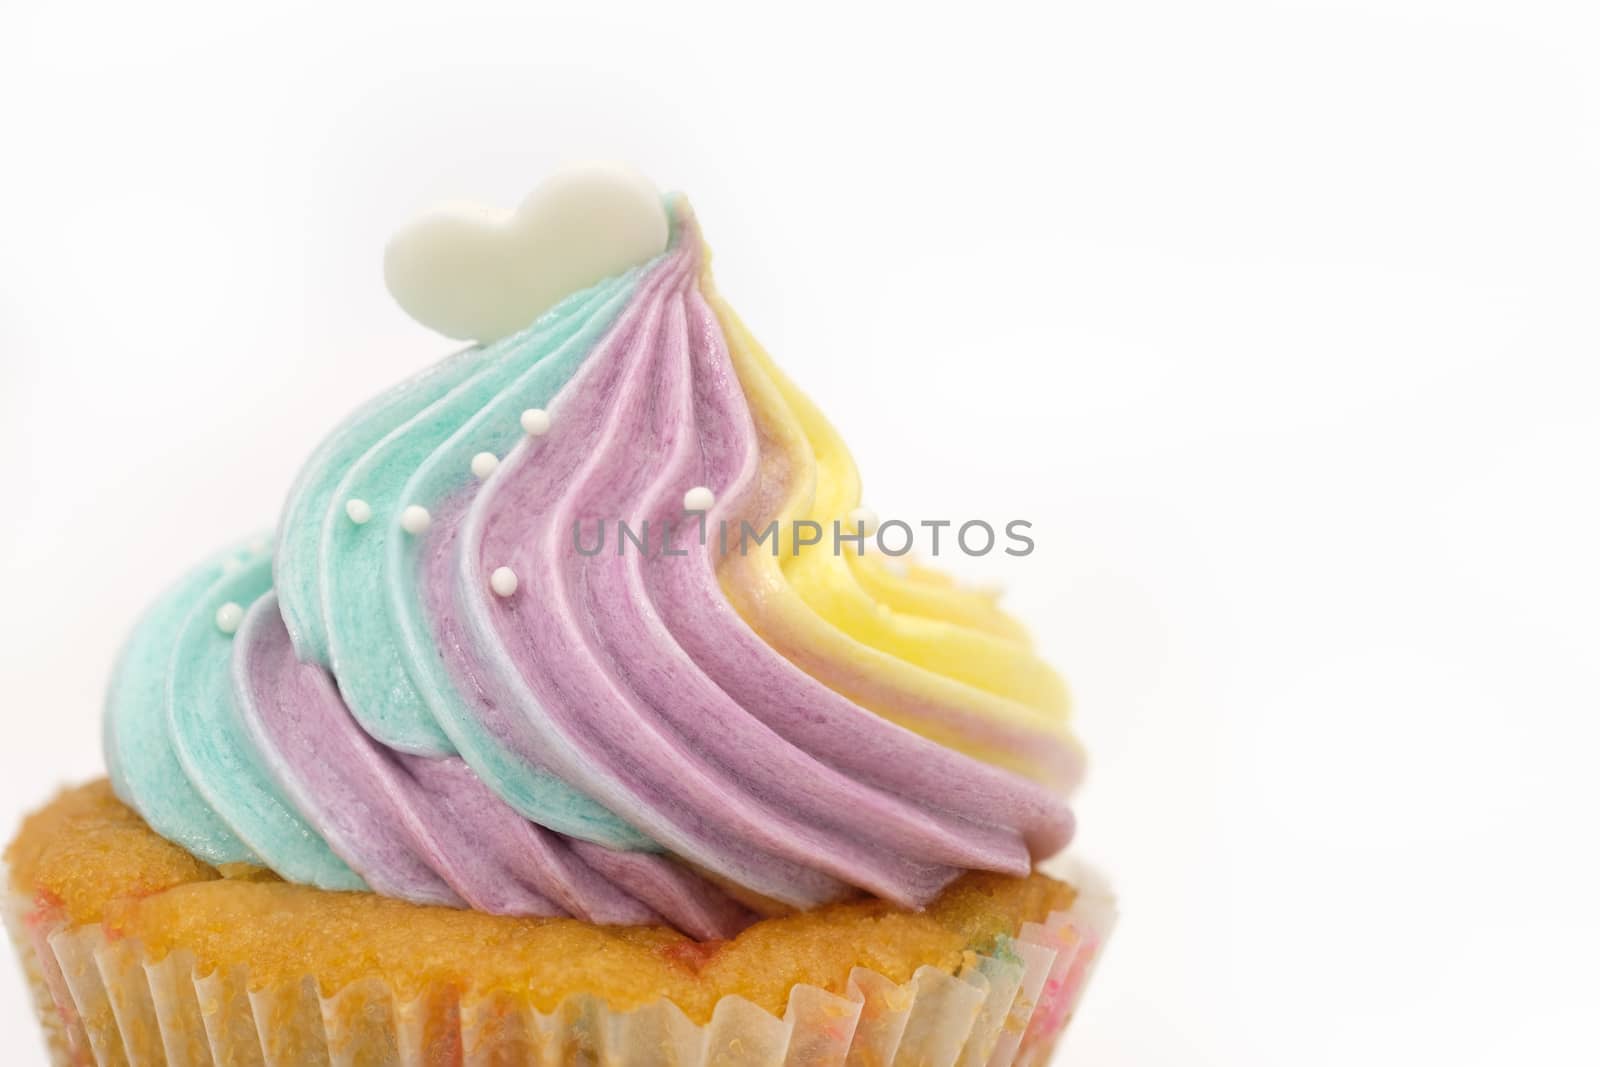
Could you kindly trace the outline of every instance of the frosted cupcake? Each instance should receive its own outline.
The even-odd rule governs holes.
[[[1068,1020],[1110,921],[1110,900],[1082,877],[1057,882],[1034,869],[1068,845],[1074,822],[1064,799],[1082,773],[1062,684],[990,595],[881,558],[848,451],[816,409],[782,376],[712,286],[706,250],[688,205],[618,167],[581,167],[558,175],[507,218],[441,212],[397,236],[385,263],[391,291],[418,320],[473,345],[367,403],[316,449],[290,492],[274,536],[221,552],[168,589],[134,630],[112,681],[104,720],[109,780],[70,791],[30,819],[9,849],[11,920],[56,1058],[65,1063],[1040,1063]]]

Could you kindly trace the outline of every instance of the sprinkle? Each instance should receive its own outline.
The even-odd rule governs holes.
[[[523,411],[520,417],[520,423],[523,429],[528,435],[536,437],[541,436],[548,432],[551,426],[551,417],[545,410],[537,408],[531,408]]]
[[[244,613],[243,609],[238,603],[230,601],[225,603],[218,608],[215,618],[216,625],[221,632],[228,635],[234,635],[243,621]]]
[[[493,592],[498,596],[505,598],[512,596],[517,590],[519,582],[517,575],[510,567],[502,566],[494,570],[490,578],[490,585]]]
[[[431,516],[427,509],[419,505],[410,505],[403,510],[400,519],[400,525],[406,532],[415,535],[423,534],[429,527],[431,522]]]
[[[494,472],[499,463],[499,459],[491,452],[480,452],[472,458],[470,467],[473,474],[480,480],[485,480]]]
[[[868,535],[875,533],[879,522],[876,512],[866,506],[859,506],[850,512],[848,517],[852,526],[861,526]]]
[[[365,525],[372,517],[372,510],[370,505],[365,501],[359,498],[352,498],[346,502],[345,511],[352,522],[358,525]]]
[[[688,490],[683,499],[683,507],[686,512],[704,512],[710,510],[715,502],[715,496],[710,488],[703,486],[698,486]]]

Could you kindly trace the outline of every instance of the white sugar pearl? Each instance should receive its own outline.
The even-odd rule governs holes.
[[[860,506],[851,511],[848,516],[849,522],[852,527],[859,525],[864,528],[865,534],[873,534],[877,529],[879,520],[877,515],[871,508]]]
[[[499,463],[499,459],[491,452],[480,452],[472,458],[470,467],[473,474],[480,480],[485,480],[494,472]]]
[[[493,571],[490,578],[490,586],[494,593],[503,598],[512,596],[517,590],[519,582],[517,575],[511,568],[502,565]]]
[[[686,492],[683,501],[683,507],[685,511],[694,512],[704,512],[710,510],[715,502],[715,496],[710,488],[703,486],[697,486]]]
[[[372,519],[372,510],[370,505],[364,500],[357,498],[352,498],[346,502],[345,511],[352,522],[358,525],[363,525]]]
[[[541,436],[549,431],[551,424],[550,415],[544,409],[532,408],[521,412],[520,423],[524,431],[531,436]]]
[[[235,634],[243,620],[244,614],[243,608],[237,603],[230,601],[219,607],[216,613],[215,620],[218,629],[223,633],[229,635]]]
[[[427,530],[431,523],[431,516],[427,509],[419,505],[410,505],[403,510],[400,519],[400,526],[408,533],[415,535],[421,534]]]

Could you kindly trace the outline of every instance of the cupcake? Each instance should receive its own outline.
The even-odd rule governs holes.
[[[836,432],[768,357],[712,285],[708,253],[689,205],[621,167],[583,166],[557,174],[512,214],[440,211],[401,231],[384,259],[389,289],[417,321],[470,345],[361,407],[315,448],[290,491],[274,533],[226,548],[177,580],[134,627],[112,677],[103,718],[108,778],[67,791],[27,820],[7,851],[8,917],[55,1061],[76,1064],[1000,1064],[1045,1062],[1071,1016],[1113,918],[1109,894],[1084,870],[1057,880],[1037,868],[1068,846],[1083,754],[1067,728],[1067,690],[992,596],[895,557],[861,502],[858,472]]]

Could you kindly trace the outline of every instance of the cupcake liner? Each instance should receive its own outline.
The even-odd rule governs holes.
[[[707,1025],[697,1025],[668,1000],[626,1012],[612,1010],[594,996],[573,996],[547,1014],[508,992],[463,995],[446,987],[403,1001],[380,979],[366,979],[325,997],[313,975],[257,989],[247,967],[201,974],[189,953],[179,950],[155,961],[133,940],[110,938],[99,925],[69,926],[59,912],[13,893],[4,904],[6,926],[23,962],[53,1064],[187,1067],[371,1067],[375,1065],[488,1067],[590,1065],[610,1067],[894,1067],[1002,1067],[1045,1064],[1072,1016],[1115,917],[1112,897],[1082,876],[1073,908],[1024,925],[1016,938],[1003,939],[990,956],[971,951],[955,975],[924,966],[903,984],[861,967],[852,971],[843,996],[809,984],[793,987],[781,1018],[736,995],[719,1000]]]

